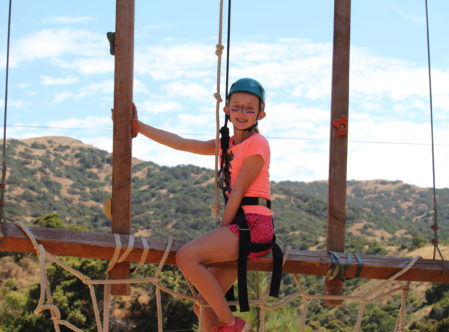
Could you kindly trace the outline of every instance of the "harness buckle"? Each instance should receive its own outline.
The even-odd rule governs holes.
[[[262,205],[263,206],[268,207],[268,200],[265,198],[263,198],[259,197],[258,200],[258,205]]]

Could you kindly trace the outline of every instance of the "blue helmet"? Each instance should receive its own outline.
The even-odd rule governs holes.
[[[258,97],[262,103],[265,103],[265,91],[262,85],[257,81],[253,79],[249,78],[241,78],[232,84],[230,90],[229,89],[228,99],[233,93],[240,92],[246,92],[254,95]]]

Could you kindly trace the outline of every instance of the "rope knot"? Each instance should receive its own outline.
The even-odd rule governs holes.
[[[216,46],[216,50],[215,54],[218,56],[221,56],[223,52],[224,48],[225,47],[221,44],[217,44]]]
[[[221,96],[220,93],[216,92],[218,93],[214,93],[214,96],[217,102],[221,103],[223,101]]]
[[[220,211],[221,208],[219,204],[213,204],[215,205],[211,205],[210,207],[212,215],[213,218],[216,219],[219,217]]]

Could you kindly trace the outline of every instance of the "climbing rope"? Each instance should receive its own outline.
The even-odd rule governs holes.
[[[216,91],[214,95],[216,102],[216,133],[215,156],[215,165],[214,169],[215,187],[215,203],[211,206],[212,214],[213,218],[218,218],[220,214],[220,198],[219,177],[218,173],[219,161],[219,146],[218,144],[219,140],[220,118],[220,106],[222,99],[220,92],[221,74],[222,55],[224,47],[222,44],[223,13],[223,0],[220,0],[219,9],[219,25],[218,42],[216,46],[215,54],[217,55],[217,74]]]
[[[158,332],[163,332],[163,318],[161,292],[192,302],[200,308],[199,326],[201,327],[204,308],[209,307],[201,298],[191,284],[187,282],[188,287],[192,295],[187,295],[170,289],[161,282],[160,275],[173,245],[173,237],[169,238],[164,254],[153,277],[130,279],[111,280],[107,278],[103,280],[93,280],[87,276],[71,267],[53,255],[47,252],[43,246],[39,244],[28,227],[14,220],[15,225],[24,232],[32,244],[39,260],[40,295],[37,307],[34,311],[36,315],[49,310],[55,331],[59,332],[62,325],[73,331],[81,332],[82,330],[62,318],[60,311],[53,303],[50,287],[46,273],[48,265],[52,262],[67,271],[77,278],[89,288],[96,324],[98,332],[108,332],[109,328],[110,300],[110,293],[108,287],[113,284],[126,284],[151,283],[156,289],[156,299],[158,326]],[[260,299],[249,300],[251,306],[258,306],[260,310],[259,332],[265,332],[265,323],[266,311],[279,309],[299,298],[302,298],[300,323],[300,332],[305,332],[308,306],[312,300],[321,300],[325,299],[360,302],[354,332],[360,332],[363,314],[367,304],[372,302],[377,301],[401,291],[401,304],[396,325],[395,332],[400,332],[404,331],[406,320],[406,305],[410,282],[403,282],[400,286],[388,289],[387,284],[394,282],[402,275],[411,269],[421,257],[415,257],[401,270],[388,279],[376,284],[360,295],[323,295],[309,294],[305,292],[297,274],[293,275],[298,291],[288,295],[274,303],[268,303],[269,284]],[[106,274],[118,263],[125,261],[134,248],[135,236],[129,236],[128,245],[123,247],[118,234],[114,234],[116,244],[114,252],[107,269]],[[103,305],[103,319],[102,321],[94,287],[96,285],[105,285],[105,297]],[[149,245],[145,238],[139,237],[144,249],[136,269],[140,267],[146,260],[149,250]],[[283,255],[283,264],[287,261],[291,248],[287,246]],[[228,305],[237,305],[239,301],[231,301]]]
[[[434,236],[432,240],[432,243],[434,247],[433,259],[436,259],[437,250],[440,257],[444,262],[444,258],[438,244],[438,213],[436,193],[436,181],[435,160],[434,137],[433,112],[433,97],[432,88],[431,65],[430,42],[429,22],[428,5],[427,0],[425,0],[426,20],[426,31],[427,49],[428,75],[429,97],[430,120],[431,134],[431,144],[432,166],[433,193],[433,223],[431,227],[434,233]]]
[[[39,260],[39,272],[41,289],[38,304],[34,312],[36,315],[46,310],[49,311],[54,325],[55,331],[60,331],[60,326],[65,326],[76,332],[82,331],[72,324],[62,319],[59,309],[53,303],[49,284],[46,273],[47,267],[49,262],[54,263],[76,277],[89,288],[97,328],[98,332],[107,332],[109,323],[109,306],[103,313],[103,323],[101,320],[100,312],[97,299],[93,285],[131,284],[142,283],[151,283],[157,287],[158,296],[158,331],[162,332],[162,324],[163,320],[161,307],[160,294],[161,290],[173,296],[192,301],[197,301],[195,297],[186,295],[172,290],[162,284],[158,278],[165,263],[173,243],[173,238],[169,239],[167,246],[154,277],[150,277],[137,279],[125,279],[111,280],[107,278],[104,280],[94,280],[74,269],[56,257],[46,252],[43,246],[38,244],[34,236],[26,226],[17,222],[13,223],[24,232],[31,242]],[[117,262],[126,260],[126,258],[133,249],[129,244],[134,243],[134,237],[130,236],[128,247],[122,255],[120,255],[122,248],[119,235],[115,233],[116,249],[106,272],[111,270]],[[145,262],[149,246],[145,239],[140,238],[145,249],[138,264]]]
[[[5,222],[4,208],[5,202],[6,175],[7,170],[6,155],[6,143],[7,121],[8,99],[9,75],[10,42],[11,25],[12,7],[12,0],[9,1],[8,20],[7,45],[6,52],[5,82],[4,103],[3,135],[2,154],[2,172],[0,186],[0,232],[3,236],[0,240],[0,245],[7,239],[7,234],[3,231]]]
[[[386,285],[395,281],[402,275],[411,269],[421,257],[416,257],[411,260],[407,266],[389,278],[381,282],[376,284],[366,291],[361,295],[354,296],[334,295],[311,295],[304,292],[301,282],[296,274],[294,276],[295,281],[300,291],[285,298],[283,302],[291,302],[295,297],[300,297],[303,299],[300,322],[300,332],[304,332],[306,327],[305,323],[306,321],[308,310],[308,306],[313,299],[326,300],[360,301],[359,305],[356,324],[353,332],[359,332],[361,329],[361,325],[364,312],[367,304],[378,301],[399,291],[402,291],[401,300],[401,307],[399,312],[395,329],[394,332],[403,332],[405,327],[406,317],[406,303],[410,282],[403,282],[404,284],[389,290],[387,289]],[[278,305],[282,302],[281,300]]]
[[[219,153],[220,131],[220,105],[223,100],[220,91],[221,74],[222,56],[224,48],[222,43],[223,25],[223,0],[220,0],[218,41],[215,53],[217,56],[217,76],[216,91],[214,95],[216,102],[216,129],[215,162],[215,170],[214,174],[215,184],[215,201],[213,205],[211,205],[212,214],[213,218],[218,218],[220,213],[220,193],[222,189],[220,185],[221,181],[221,174],[219,174]],[[231,19],[231,0],[228,0],[228,11],[227,34],[227,46],[226,67],[225,88],[226,100],[227,96],[229,77],[230,43]]]

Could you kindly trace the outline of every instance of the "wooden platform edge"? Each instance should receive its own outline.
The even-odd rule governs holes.
[[[28,227],[39,243],[51,254],[59,256],[70,256],[97,259],[111,259],[116,246],[113,234],[108,233],[90,232],[34,227]],[[283,273],[292,273],[325,276],[330,265],[330,260],[327,252],[321,252],[301,251],[292,249],[284,266]],[[387,279],[405,267],[413,258],[370,255],[360,255],[363,261],[363,268],[359,278],[376,279]],[[397,279],[404,280],[426,282],[449,283],[449,268],[449,262],[429,259],[420,259],[410,270]],[[35,252],[31,242],[25,234],[15,224],[6,223],[2,229],[7,238],[0,245],[0,251],[23,252]],[[150,250],[146,259],[147,263],[159,263],[167,246],[168,241],[155,238],[145,238],[149,244]],[[257,263],[249,262],[248,266],[249,270],[271,271],[272,260],[271,253],[260,258]],[[139,262],[144,248],[140,237],[135,237],[134,246],[126,261],[131,262]],[[175,265],[175,253],[184,243],[175,239],[166,263],[170,265]],[[356,273],[357,265],[353,259],[346,271],[346,277],[352,277]],[[128,245],[129,236],[120,234],[122,253]],[[340,261],[342,265],[346,263],[347,254],[340,253]],[[215,264],[224,267],[234,267],[234,262]],[[0,232],[0,243],[3,238]]]

